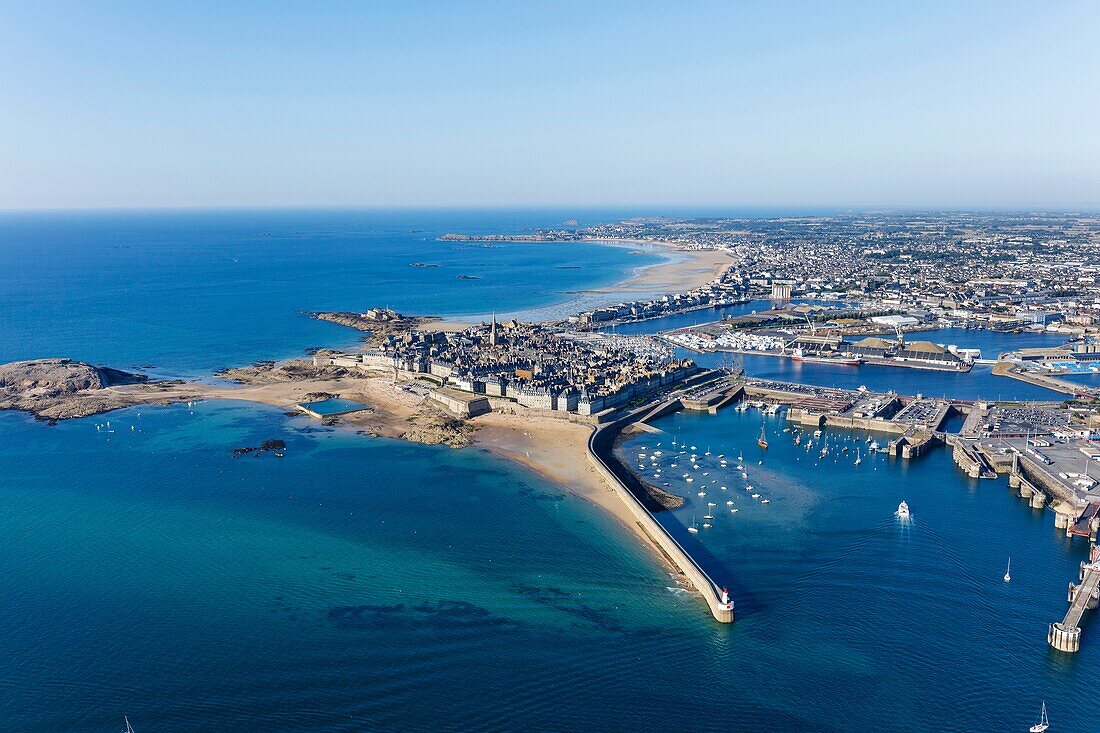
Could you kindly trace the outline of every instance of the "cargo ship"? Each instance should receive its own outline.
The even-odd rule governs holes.
[[[862,363],[862,359],[857,357],[835,357],[806,355],[802,349],[794,349],[790,357],[793,361],[807,363],[824,364],[828,364],[844,366],[858,366]]]

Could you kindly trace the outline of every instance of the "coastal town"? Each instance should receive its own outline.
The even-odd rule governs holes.
[[[716,281],[687,293],[667,295],[651,302],[618,304],[577,315],[580,322],[600,322],[668,314],[685,308],[751,298],[845,300],[869,300],[891,309],[913,310],[966,327],[985,327],[1006,330],[1056,324],[1070,333],[1079,333],[1100,323],[1100,261],[1100,217],[1087,215],[962,213],[947,212],[920,214],[868,214],[816,217],[686,219],[645,218],[571,229],[551,229],[523,235],[540,241],[598,241],[667,244],[686,251],[719,250],[729,253],[732,263]]]
[[[960,470],[976,480],[1009,475],[1009,484],[1034,507],[1051,509],[1056,527],[1095,544],[1100,524],[1100,448],[1100,389],[1075,377],[1100,371],[1100,293],[1096,281],[1100,220],[1078,217],[948,216],[845,217],[798,220],[636,220],[591,228],[517,235],[517,239],[656,242],[684,253],[721,252],[724,264],[708,274],[703,268],[690,288],[606,305],[541,323],[494,315],[477,323],[447,322],[381,307],[312,315],[364,333],[360,349],[316,349],[310,358],[227,369],[218,376],[240,386],[158,381],[66,360],[24,362],[0,368],[0,407],[28,410],[53,421],[131,406],[209,399],[243,399],[286,407],[330,425],[344,424],[370,434],[459,447],[479,443],[583,491],[654,547],[703,598],[718,621],[734,620],[730,594],[655,515],[713,487],[714,477],[693,488],[691,471],[674,478],[658,454],[635,465],[617,447],[631,434],[654,429],[648,422],[678,411],[757,410],[785,421],[784,438],[828,454],[829,431],[868,432],[854,459],[883,454],[907,462],[945,445]],[[781,380],[756,377],[737,360],[760,355],[815,366],[865,370],[891,366],[893,388],[857,389],[813,380]],[[988,375],[1025,382],[1051,396],[1042,402],[923,396],[922,374],[952,373],[966,380],[979,367]],[[1048,642],[1064,652],[1080,649],[1080,615],[1051,626]],[[1083,573],[1082,614],[1100,581],[1100,566]],[[985,332],[998,336],[996,353],[970,346],[964,337]],[[586,470],[563,474],[560,446],[568,446]],[[1033,348],[1017,338],[1038,333],[1052,335],[1057,343]],[[755,490],[750,496],[764,507],[771,498]],[[459,247],[475,237],[447,237]],[[692,454],[693,466],[712,460]]]

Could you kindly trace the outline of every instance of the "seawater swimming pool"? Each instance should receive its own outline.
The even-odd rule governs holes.
[[[365,405],[349,399],[335,397],[317,401],[298,403],[297,406],[308,413],[323,417],[335,416],[360,411],[366,409]]]

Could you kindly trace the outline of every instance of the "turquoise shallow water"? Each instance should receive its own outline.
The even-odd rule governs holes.
[[[115,731],[126,713],[138,730],[707,730],[730,727],[769,731],[1022,729],[1046,698],[1057,727],[1084,729],[1090,713],[1075,706],[1074,688],[1089,682],[1098,640],[1086,627],[1082,654],[1065,658],[1046,649],[1045,625],[1064,613],[1064,592],[1085,549],[1057,535],[1047,515],[1028,509],[999,482],[969,482],[942,451],[910,464],[808,465],[772,424],[773,447],[750,475],[774,501],[764,508],[739,494],[742,510],[695,540],[682,529],[706,503],[689,490],[690,504],[662,520],[698,547],[712,574],[729,582],[738,604],[738,623],[719,627],[620,526],[536,476],[484,454],[371,439],[257,405],[208,401],[188,407],[134,409],[48,427],[22,415],[0,412],[0,654],[0,720],[5,730]],[[212,367],[295,353],[355,335],[300,316],[301,310],[375,303],[377,279],[390,306],[417,312],[457,313],[544,306],[571,297],[569,290],[606,284],[645,257],[610,248],[430,249],[423,230],[493,230],[559,223],[562,214],[439,214],[441,221],[416,223],[419,215],[329,214],[279,214],[272,219],[250,214],[112,218],[1,221],[4,299],[0,299],[0,358],[63,354],[121,365],[154,363],[165,373],[200,374]],[[672,415],[658,426],[718,452],[752,451],[760,417],[726,410],[717,416]],[[287,441],[286,457],[231,455],[270,437]],[[912,503],[916,522],[904,533],[889,518],[901,497]],[[461,282],[453,276],[479,261],[498,276]],[[259,269],[244,277],[228,260],[238,248]],[[1010,553],[1016,580],[1007,587],[999,580]],[[408,267],[410,261],[438,262],[439,270]],[[583,272],[570,268],[578,256],[594,264]],[[288,232],[337,232],[296,240]]]
[[[476,452],[408,445],[319,428],[312,421],[249,405],[205,403],[150,411],[125,410],[98,421],[72,421],[47,429],[13,413],[0,415],[0,494],[4,593],[0,598],[4,667],[0,674],[0,716],[7,730],[114,730],[124,713],[140,728],[159,730],[362,730],[517,729],[534,715],[552,727],[571,728],[586,720],[615,728],[615,719],[585,689],[639,650],[669,643],[653,632],[685,611],[646,557],[609,521],[527,473]],[[287,441],[287,458],[232,456],[230,449],[275,437]],[[688,625],[710,635],[694,608],[687,608]],[[660,663],[656,652],[642,668]]]

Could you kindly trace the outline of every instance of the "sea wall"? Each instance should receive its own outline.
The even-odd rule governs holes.
[[[661,551],[669,562],[698,590],[716,620],[723,623],[731,623],[734,619],[733,603],[724,592],[655,518],[651,512],[627,486],[629,480],[625,467],[612,455],[615,439],[624,427],[634,421],[632,416],[593,430],[588,442],[588,455],[590,462],[624,503],[634,517],[637,524]]]

